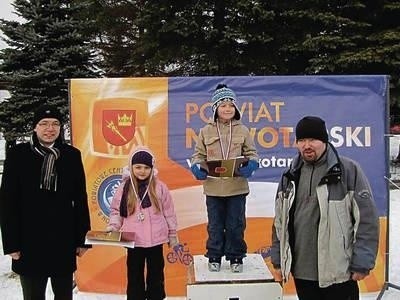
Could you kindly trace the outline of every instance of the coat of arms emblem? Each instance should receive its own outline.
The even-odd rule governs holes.
[[[113,145],[117,146],[121,146],[127,144],[133,138],[135,134],[136,120],[136,110],[103,110],[102,117],[102,132],[104,137],[107,142]]]

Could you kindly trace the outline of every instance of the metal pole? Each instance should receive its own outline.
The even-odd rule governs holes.
[[[389,252],[389,248],[390,244],[389,241],[390,231],[389,233],[390,227],[390,197],[388,198],[387,209],[387,215],[386,236],[386,241],[385,262],[385,282],[377,298],[375,299],[380,300],[383,296],[386,290],[390,288],[394,288],[395,289],[400,290],[400,286],[390,283],[389,278],[389,266],[390,261]],[[400,186],[395,183],[394,181],[389,178],[385,176],[383,177],[400,191]]]

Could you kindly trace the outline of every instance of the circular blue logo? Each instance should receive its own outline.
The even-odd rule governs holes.
[[[98,202],[99,206],[104,214],[109,217],[110,212],[110,208],[113,197],[117,189],[121,183],[121,175],[112,175],[103,180],[98,190]]]

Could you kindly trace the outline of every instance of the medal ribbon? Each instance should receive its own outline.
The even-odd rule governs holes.
[[[232,138],[232,123],[230,119],[229,130],[229,137],[228,146],[225,152],[221,134],[219,127],[219,123],[218,118],[216,122],[217,124],[217,131],[219,139],[221,150],[222,156],[224,160],[228,159],[231,146]]]
[[[137,199],[139,207],[139,211],[138,219],[141,221],[143,221],[144,217],[144,215],[142,211],[142,203],[144,199],[148,193],[149,188],[151,179],[151,177],[148,183],[145,191],[142,197],[140,199],[140,197],[131,178],[132,188],[133,186],[133,191]]]

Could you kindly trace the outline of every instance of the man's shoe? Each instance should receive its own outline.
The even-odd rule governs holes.
[[[242,273],[243,271],[243,263],[242,258],[235,258],[230,260],[230,264],[231,272],[234,273]]]
[[[208,270],[211,272],[219,272],[221,267],[221,259],[219,258],[209,258],[208,265]]]

